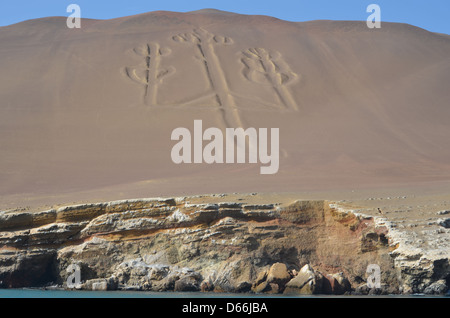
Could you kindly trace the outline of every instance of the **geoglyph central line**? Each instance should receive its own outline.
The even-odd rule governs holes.
[[[234,43],[231,38],[220,36],[216,36],[204,29],[200,28],[188,33],[179,34],[173,37],[174,41],[182,43],[190,43],[194,44],[198,51],[197,57],[202,61],[211,87],[215,93],[216,99],[221,110],[222,116],[226,127],[243,127],[242,121],[239,115],[234,99],[231,94],[226,79],[225,75],[218,57],[214,49],[214,45],[230,45]]]
[[[138,67],[133,68],[131,67],[126,67],[125,70],[127,76],[136,82],[144,85],[145,90],[144,97],[144,103],[148,105],[157,105],[157,95],[158,85],[162,83],[164,77],[171,75],[175,72],[175,68],[169,67],[162,70],[160,66],[162,57],[170,54],[171,50],[166,48],[162,48],[156,43],[150,43],[141,47],[135,48],[134,51],[137,55],[144,57],[145,62]]]

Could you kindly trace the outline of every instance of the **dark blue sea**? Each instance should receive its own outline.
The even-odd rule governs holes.
[[[216,293],[188,292],[153,292],[131,291],[78,291],[56,290],[34,289],[0,289],[0,298],[175,298],[179,299],[188,298],[202,299],[219,298],[228,298],[267,299],[274,298],[278,299],[289,298],[365,298],[369,297],[382,298],[450,298],[450,294],[443,296],[431,296],[419,294],[407,296],[399,295],[367,296],[349,296],[305,295],[295,296],[259,294],[238,294]]]

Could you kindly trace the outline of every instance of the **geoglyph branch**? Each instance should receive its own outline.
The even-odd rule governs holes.
[[[157,105],[157,93],[158,85],[161,84],[164,78],[174,73],[175,69],[171,66],[165,68],[161,68],[161,63],[162,57],[170,54],[171,50],[167,48],[161,48],[158,43],[150,43],[134,49],[135,53],[144,58],[143,63],[136,67],[126,67],[125,71],[128,77],[136,82],[144,85],[145,89],[144,100],[147,105]]]
[[[298,107],[290,92],[287,90],[286,86],[296,80],[298,76],[290,70],[289,66],[283,61],[279,52],[271,53],[267,50],[263,48],[250,48],[250,49],[243,51],[243,57],[241,60],[245,67],[243,71],[244,76],[249,80],[256,83],[273,87],[281,103],[286,107],[293,110],[298,110]]]

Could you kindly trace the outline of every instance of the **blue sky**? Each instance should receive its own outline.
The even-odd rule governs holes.
[[[82,17],[89,18],[106,19],[158,10],[178,11],[182,12],[196,10],[204,8],[212,8],[246,14],[255,14],[268,15],[291,21],[304,21],[320,19],[347,20],[366,20],[369,14],[365,10],[370,3],[378,4],[381,8],[381,15],[382,21],[407,23],[421,27],[431,31],[450,34],[450,0],[298,0],[216,0],[126,0],[122,1],[90,0],[3,0],[0,4],[0,26],[7,25],[30,19],[51,16],[67,16],[66,9],[69,4],[74,3],[80,5]]]

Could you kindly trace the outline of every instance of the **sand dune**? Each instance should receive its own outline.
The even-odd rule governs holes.
[[[128,196],[132,197],[223,192],[289,192],[313,190],[338,190],[363,187],[386,187],[398,184],[415,185],[425,182],[449,180],[450,176],[450,37],[405,24],[383,23],[382,29],[367,29],[365,22],[317,21],[294,23],[263,16],[250,16],[212,10],[203,10],[189,13],[155,12],[109,20],[83,20],[81,29],[67,29],[63,16],[28,21],[0,28],[0,209],[33,204],[33,198],[40,198],[48,203],[84,199],[108,200]],[[171,132],[178,127],[193,129],[194,119],[202,119],[204,127],[233,127],[280,128],[280,169],[276,175],[259,175],[259,164],[174,164],[169,156],[174,143],[170,140]]]

